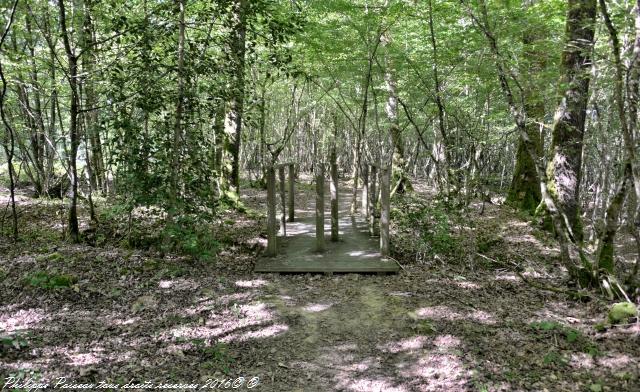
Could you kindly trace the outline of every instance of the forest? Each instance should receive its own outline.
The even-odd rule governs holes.
[[[269,391],[640,391],[640,0],[0,0],[0,390],[247,389]]]

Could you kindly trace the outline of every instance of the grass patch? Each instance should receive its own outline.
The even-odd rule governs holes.
[[[36,271],[29,274],[24,278],[23,283],[29,286],[48,290],[69,288],[78,281],[77,277],[69,274],[58,274],[54,272],[40,271]]]

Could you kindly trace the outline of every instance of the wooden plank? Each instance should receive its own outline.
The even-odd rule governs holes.
[[[382,272],[387,273],[394,273],[399,271],[399,266],[394,261],[385,259],[367,260],[339,261],[321,259],[319,260],[287,260],[261,259],[256,264],[254,272],[263,272],[267,273],[278,272],[303,273],[378,273]]]

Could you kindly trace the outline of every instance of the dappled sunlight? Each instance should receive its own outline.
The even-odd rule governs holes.
[[[324,311],[330,308],[330,307],[334,305],[330,303],[328,304],[323,304],[320,303],[316,304],[310,304],[303,307],[302,309],[307,312],[311,313],[315,313]]]
[[[123,318],[115,319],[110,321],[110,325],[119,326],[123,326],[132,325],[140,322],[142,318],[135,316],[137,317]]]
[[[215,300],[211,300],[211,305],[215,304],[215,302],[218,302],[224,304],[229,304],[239,302],[245,300],[247,300],[251,298],[252,294],[251,292],[240,292],[242,293],[237,293],[224,295],[220,297]]]
[[[401,386],[394,386],[390,381],[380,378],[366,378],[350,379],[348,378],[341,381],[336,385],[339,390],[345,390],[357,392],[404,392],[408,390]]]
[[[494,317],[490,314],[481,310],[473,310],[467,313],[462,313],[447,306],[436,306],[432,307],[424,307],[415,311],[415,314],[420,318],[427,319],[425,318],[431,319],[453,321],[469,320],[488,325],[492,325],[496,323]]]
[[[599,358],[597,362],[599,366],[602,366],[614,370],[628,370],[635,369],[636,371],[640,371],[640,364],[637,359],[630,356],[626,354],[620,353],[615,353]]]
[[[461,343],[460,339],[452,335],[440,335],[435,338],[433,342],[434,346],[441,349],[445,349],[457,347],[461,345]]]
[[[50,318],[51,317],[45,314],[44,310],[37,308],[33,308],[29,309],[23,309],[16,311],[4,313],[0,314],[0,331],[10,332],[32,328],[38,324]]]
[[[418,335],[403,339],[399,341],[388,343],[377,347],[382,351],[391,353],[396,354],[402,352],[412,352],[421,349],[428,344],[429,340],[426,336],[422,336]]]
[[[468,371],[465,370],[460,358],[451,354],[437,353],[429,353],[419,357],[417,361],[412,361],[411,365],[402,364],[400,370],[400,374],[407,379],[412,379],[416,378],[424,380],[425,384],[419,386],[421,391],[442,391],[463,390],[467,382]]]
[[[255,288],[264,286],[268,284],[268,282],[263,279],[256,279],[254,280],[240,280],[235,282],[235,285],[239,287],[248,288]]]
[[[100,363],[103,360],[94,353],[79,353],[77,354],[69,354],[68,356],[70,360],[67,364],[74,366],[85,366],[92,365]]]
[[[276,324],[254,331],[247,331],[249,332],[230,334],[218,340],[225,343],[234,342],[232,341],[239,342],[250,340],[253,339],[275,337],[288,331],[289,327],[283,324]]]
[[[454,281],[453,284],[461,288],[466,289],[472,290],[476,290],[481,288],[481,286],[476,283],[465,281]]]
[[[498,281],[520,282],[521,280],[515,273],[503,272],[501,273],[496,274],[495,280]]]
[[[346,253],[347,255],[352,257],[367,258],[377,258],[381,257],[379,252],[375,252],[355,251],[351,251]]]
[[[200,285],[191,279],[187,279],[179,278],[178,279],[168,280],[161,280],[158,284],[159,288],[163,289],[184,290],[193,290],[198,288]]]
[[[578,369],[592,369],[595,365],[593,356],[589,355],[585,353],[571,353],[569,361],[569,366]]]
[[[239,329],[264,324],[270,321],[274,318],[273,312],[267,308],[267,305],[263,303],[256,303],[234,307],[226,310],[221,314],[214,314],[208,319],[203,319],[205,325],[181,325],[161,334],[161,340],[168,341],[177,338],[200,339],[207,339],[219,337]]]

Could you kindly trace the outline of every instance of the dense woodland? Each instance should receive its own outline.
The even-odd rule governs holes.
[[[640,297],[640,141],[638,119],[640,80],[640,0],[553,0],[1,0],[0,35],[0,139],[2,143],[0,178],[0,278],[7,289],[1,314],[7,374],[23,374],[9,364],[27,360],[11,325],[12,298],[57,298],[72,303],[89,286],[135,273],[128,259],[138,252],[154,260],[174,260],[171,268],[141,261],[140,271],[183,269],[174,277],[190,277],[203,285],[199,271],[216,276],[237,263],[251,265],[264,249],[266,174],[273,165],[295,163],[299,194],[303,196],[319,168],[329,167],[330,151],[337,151],[339,174],[353,215],[362,212],[358,196],[368,163],[391,166],[391,256],[404,266],[400,274],[419,276],[405,290],[415,297],[427,280],[440,277],[440,285],[458,284],[471,271],[511,271],[522,295],[554,296],[592,315],[575,330],[553,320],[526,324],[527,331],[583,343],[602,332],[607,345],[618,341],[625,349],[601,347],[599,351],[624,353],[628,361],[619,367],[594,364],[605,372],[596,376],[565,372],[537,386],[534,375],[515,372],[519,383],[486,365],[463,365],[483,369],[469,380],[425,377],[426,384],[411,384],[393,375],[364,386],[314,381],[298,390],[603,390],[634,390],[640,380],[637,305]],[[239,346],[221,346],[211,335],[183,353],[193,363],[206,358],[225,374],[235,374],[229,349],[244,370],[257,368],[243,360]],[[564,362],[565,351],[531,348],[544,357],[542,375]],[[296,382],[267,374],[262,381],[265,390],[293,390]],[[446,330],[419,315],[408,320],[422,336]],[[141,294],[128,310],[162,313]],[[114,370],[94,379],[125,380],[143,375]],[[129,254],[123,263],[93,254],[109,249]],[[104,276],[64,262],[69,258],[107,270]],[[274,370],[294,372],[295,366],[281,358]],[[479,297],[485,305],[504,295],[498,291]],[[362,281],[345,277],[340,286],[359,286]],[[176,372],[175,381],[190,381],[189,373]],[[79,379],[94,376],[62,367]],[[108,283],[104,296],[111,298],[116,283]],[[247,266],[244,279],[240,282],[256,280]],[[46,376],[56,371],[34,364]],[[31,256],[32,267],[18,261]]]

